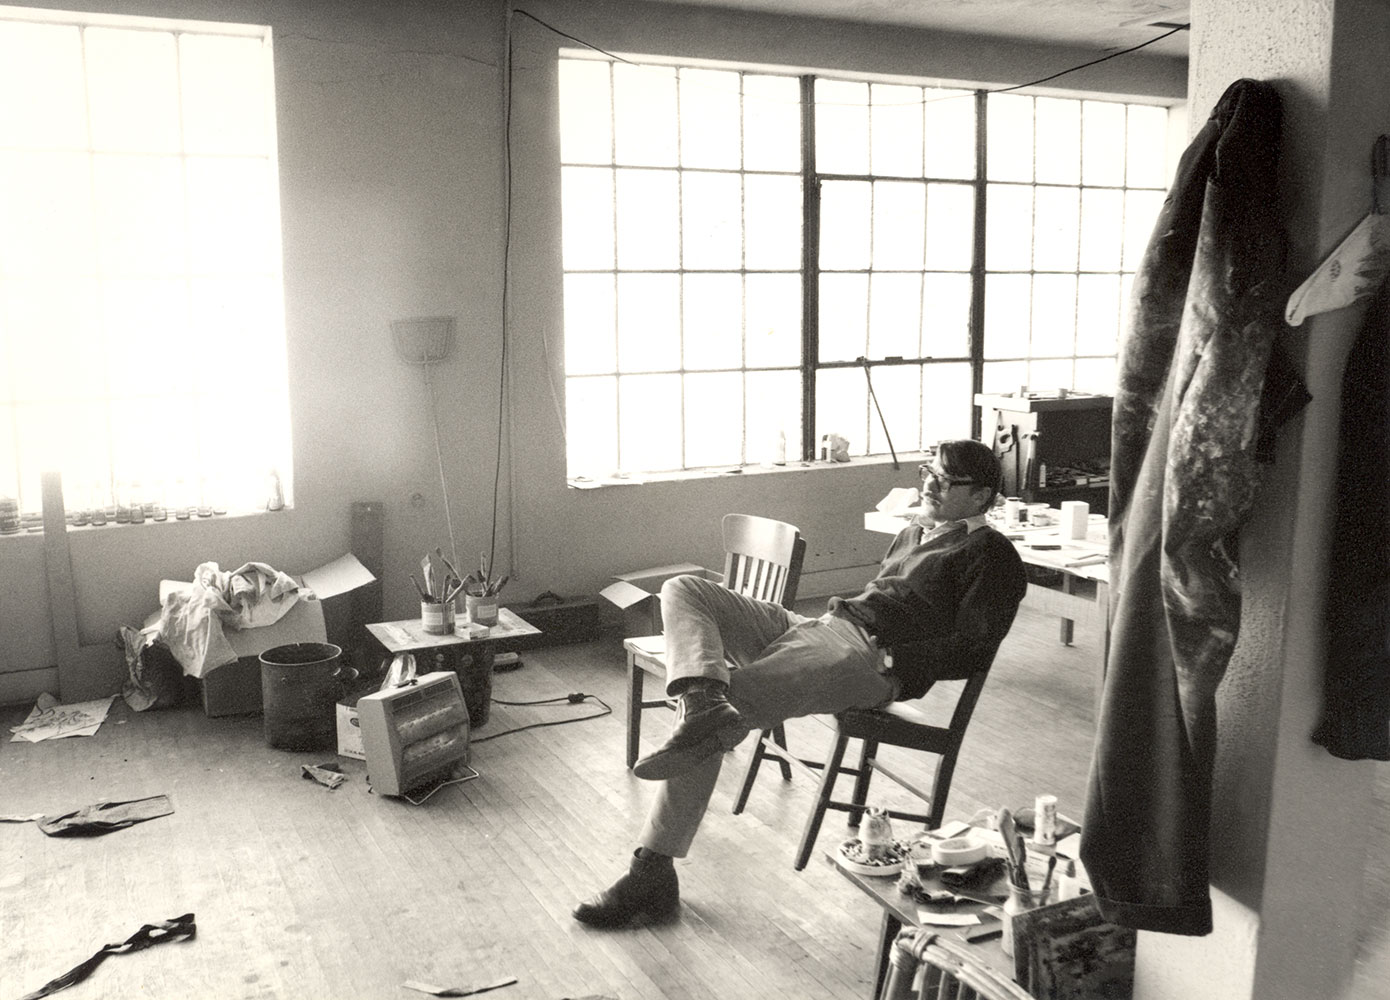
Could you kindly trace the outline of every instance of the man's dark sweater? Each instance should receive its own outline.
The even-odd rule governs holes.
[[[830,599],[829,612],[865,627],[881,647],[891,648],[894,675],[901,683],[900,700],[921,697],[935,680],[959,679],[990,666],[997,648],[1008,632],[1027,587],[1022,561],[1010,541],[988,525],[969,530],[965,521],[944,525],[923,541],[923,528],[913,524],[897,534],[883,559],[879,573],[858,597]]]

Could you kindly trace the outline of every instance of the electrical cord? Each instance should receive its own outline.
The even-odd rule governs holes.
[[[1165,39],[1178,32],[1190,29],[1190,23],[1184,23],[1143,42],[1067,68],[1043,77],[1015,85],[993,88],[983,88],[986,93],[1007,93],[1040,85],[1103,62],[1138,51]],[[555,34],[619,62],[635,66],[645,65],[622,57],[566,32],[523,9],[513,7],[509,14],[520,14]],[[935,98],[913,103],[934,103],[940,100],[950,100],[973,95],[973,90],[964,94],[941,98]]]
[[[611,714],[612,710],[609,705],[597,696],[580,692],[575,692],[561,697],[528,701],[509,701],[493,698],[492,702],[497,705],[516,706],[535,706],[566,703],[571,704],[580,704],[588,700],[592,700],[603,706],[603,711],[580,717],[532,723],[480,737],[473,738],[469,741],[474,744],[485,742],[503,736],[532,729],[566,724],[595,719]]]

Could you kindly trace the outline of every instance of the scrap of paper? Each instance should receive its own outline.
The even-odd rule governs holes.
[[[336,788],[346,780],[346,776],[342,771],[341,766],[334,761],[319,765],[302,764],[302,776],[307,779],[311,779],[331,789]]]
[[[920,496],[916,488],[906,487],[891,489],[887,495],[877,503],[875,509],[882,512],[898,515],[904,515],[910,509],[917,505]]]
[[[518,981],[515,976],[508,976],[487,984],[463,987],[441,987],[419,981],[406,981],[402,985],[406,988],[442,997],[461,997],[481,993],[514,984]]]
[[[943,913],[933,911],[918,907],[918,923],[938,926],[951,926],[955,927],[975,925],[981,922],[978,915],[974,913]]]
[[[23,740],[31,742],[76,736],[90,736],[95,734],[107,716],[114,695],[99,700],[62,705],[51,694],[44,692],[38,696],[35,706],[24,722],[18,727],[11,727],[12,736],[11,742]]]

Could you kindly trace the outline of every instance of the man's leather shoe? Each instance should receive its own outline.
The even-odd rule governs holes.
[[[713,755],[733,749],[750,731],[739,712],[728,702],[724,685],[705,685],[687,690],[679,696],[677,718],[668,741],[651,754],[639,759],[632,769],[637,777],[648,780],[665,780],[689,770]]]
[[[634,852],[629,871],[610,887],[591,899],[580,904],[573,911],[574,919],[591,926],[610,929],[641,926],[671,918],[679,908],[679,892],[678,879],[670,857],[659,855],[641,856],[640,849]]]

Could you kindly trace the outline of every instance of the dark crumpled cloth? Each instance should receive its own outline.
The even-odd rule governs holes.
[[[39,1000],[83,981],[108,957],[144,950],[158,944],[192,940],[197,932],[195,917],[192,912],[177,917],[151,924],[142,925],[136,932],[122,942],[106,944],[90,957],[72,969],[25,996],[19,1000]]]
[[[167,795],[158,795],[135,800],[95,803],[67,813],[43,817],[37,821],[38,828],[47,835],[57,837],[69,837],[96,836],[128,827],[136,823],[172,814],[174,809]]]
[[[1210,934],[1209,837],[1216,726],[1215,696],[1237,638],[1242,608],[1236,545],[1262,480],[1274,429],[1297,412],[1309,398],[1295,371],[1274,351],[1287,294],[1283,279],[1284,240],[1277,207],[1281,109],[1276,89],[1257,80],[1238,80],[1227,89],[1184,155],[1134,281],[1127,330],[1121,345],[1112,432],[1110,523],[1111,637],[1080,851],[1105,919],[1124,927],[1188,935]]]
[[[1334,530],[1326,611],[1327,662],[1325,667],[1323,715],[1311,739],[1339,758],[1390,760],[1390,321],[1390,287],[1383,286],[1367,314],[1344,368]]]

